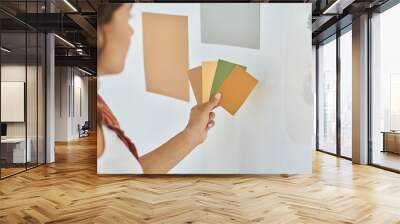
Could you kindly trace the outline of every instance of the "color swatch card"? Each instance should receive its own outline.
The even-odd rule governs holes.
[[[236,65],[236,64],[223,60],[218,60],[218,62],[216,70],[212,87],[210,97],[216,94],[224,81],[229,75],[232,71]],[[246,67],[242,66],[242,68],[246,69]]]
[[[234,64],[234,63],[222,60],[216,61],[208,61],[202,62],[202,65],[191,69],[187,72],[196,100],[198,104],[206,102],[215,94],[219,91],[222,95],[220,105],[233,116],[236,113],[248,97],[258,82],[252,75],[247,72],[245,66]]]
[[[188,68],[189,61],[188,30],[188,16],[183,16],[154,13],[142,13],[143,33],[143,44],[144,66],[146,86],[146,90],[150,92],[182,100],[189,101],[189,81],[186,75]]]
[[[197,67],[192,69],[188,71],[188,74],[191,85],[197,102],[200,103],[206,102],[209,99],[205,99],[203,96],[203,80],[202,71],[202,67],[200,66]]]
[[[206,61],[202,62],[202,66],[203,86],[203,99],[208,100],[211,94],[211,90],[213,83],[218,61]]]
[[[260,7],[260,3],[243,3],[217,4],[209,2],[211,3],[200,3],[201,42],[203,43],[234,46],[239,47],[243,47],[256,49],[260,49],[260,24],[261,18]]]
[[[230,114],[234,115],[239,109],[256,85],[258,81],[247,72],[240,66],[236,66],[220,87],[219,91],[222,95],[222,98],[220,104],[223,108],[227,110]]]

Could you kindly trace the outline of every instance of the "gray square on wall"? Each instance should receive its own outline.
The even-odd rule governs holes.
[[[201,37],[202,43],[215,44],[229,45],[249,48],[260,49],[260,3],[201,3]]]

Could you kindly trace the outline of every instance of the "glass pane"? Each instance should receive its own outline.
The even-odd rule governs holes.
[[[400,64],[398,58],[400,50],[400,29],[397,22],[400,21],[400,5],[397,5],[392,8],[380,14],[376,14],[372,19],[372,62],[372,127],[372,163],[393,169],[400,170],[400,102]]]
[[[27,96],[27,109],[27,142],[28,146],[27,149],[31,151],[30,156],[31,157],[28,161],[27,166],[29,168],[37,166],[38,161],[38,143],[37,139],[38,125],[38,106],[37,108],[38,100],[38,90],[37,86],[38,82],[38,35],[36,31],[29,29],[27,35]],[[38,5],[36,1],[27,2],[27,7],[26,11],[28,14],[37,13],[38,11]],[[32,20],[37,19],[36,15]],[[30,21],[35,23],[38,21]]]
[[[327,152],[336,153],[336,39],[318,47],[318,51],[319,61],[318,60],[319,68],[319,86],[318,90],[319,118],[319,130],[318,137],[319,149]]]
[[[351,158],[352,156],[352,34],[351,30],[340,37],[340,59],[341,67],[340,100],[340,108],[341,112],[340,116],[341,122],[341,155]]]
[[[45,35],[40,33],[39,32],[38,39],[39,37],[38,48],[38,62],[39,60],[38,67],[38,163],[41,164],[45,163],[45,68],[45,56],[46,58],[45,49]]]
[[[38,130],[37,119],[38,112],[37,114],[38,107],[37,109],[38,87],[37,89],[38,71],[37,65],[38,61],[37,53],[37,48],[38,42],[37,33],[33,32],[31,33],[27,33],[28,43],[28,58],[27,69],[27,97],[26,101],[27,105],[27,139],[28,147],[27,149],[31,151],[27,166],[28,168],[33,167],[37,165],[37,156],[38,158],[37,149],[38,151],[37,142],[37,134]]]
[[[25,108],[26,78],[26,34],[21,32],[22,33],[1,33],[1,43],[2,47],[7,49],[7,51],[2,50],[1,53],[1,111],[2,134],[1,145],[2,177],[8,176],[25,170],[26,161],[30,159],[31,151],[26,151],[26,131]]]
[[[316,117],[317,119],[316,113],[317,109],[316,98],[317,94],[316,93],[316,73],[317,75],[316,66],[317,62],[316,51],[316,47],[314,44],[312,47],[312,80],[313,98],[314,106],[313,110],[314,114],[313,121],[313,125],[314,129],[312,143],[314,147],[315,145],[316,146],[316,140],[317,122]],[[315,151],[316,147],[314,148],[314,149]]]
[[[43,13],[45,10],[45,0],[38,1],[0,1],[0,7],[14,15],[18,20],[0,11],[0,18],[2,22],[0,23],[1,57],[1,104],[2,140],[0,146],[0,171],[2,178],[35,166],[39,163],[44,163],[45,159],[45,76],[44,72],[45,56],[45,35],[37,32],[35,29],[20,21],[27,20],[39,18],[28,14],[33,13]],[[34,23],[38,21],[29,21]]]
[[[390,129],[396,131],[396,130],[400,130],[400,118],[399,120],[400,114],[400,73],[398,74],[391,74],[390,87],[390,92],[391,90],[390,97]]]

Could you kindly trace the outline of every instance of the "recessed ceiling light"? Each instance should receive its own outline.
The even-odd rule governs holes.
[[[10,53],[12,51],[4,47],[1,47],[1,49],[0,47],[1,51],[3,51],[7,53]]]
[[[63,42],[73,48],[75,48],[75,45],[74,45],[70,42],[60,36],[56,34],[53,35]]]
[[[78,71],[79,70],[84,73],[90,76],[94,75],[93,74],[89,72],[78,67]]]
[[[78,12],[78,11],[68,0],[64,0],[64,3],[68,5],[73,11]]]
[[[343,9],[347,8],[348,6],[352,4],[355,0],[337,0],[333,2],[328,8],[324,10],[322,14],[341,14],[343,13]]]

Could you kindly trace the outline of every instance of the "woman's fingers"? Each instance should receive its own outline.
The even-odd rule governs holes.
[[[215,121],[214,120],[210,121],[207,125],[207,130],[208,130],[215,126]]]
[[[208,130],[214,126],[215,124],[215,120],[214,122],[215,117],[215,113],[214,112],[210,112],[209,117],[208,124],[207,122],[207,127],[206,129]]]
[[[218,106],[221,99],[221,93],[218,93],[216,94],[211,98],[209,102],[206,103],[206,109],[210,111],[211,111]]]
[[[214,112],[210,112],[209,117],[209,121],[211,121],[215,119],[215,113]]]

